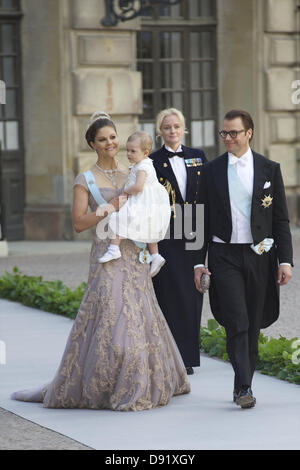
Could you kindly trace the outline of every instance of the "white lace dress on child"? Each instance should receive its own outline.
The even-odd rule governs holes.
[[[147,243],[153,243],[164,239],[166,233],[169,225],[171,212],[169,198],[167,191],[159,182],[151,159],[147,158],[133,166],[124,189],[125,190],[136,183],[136,179],[138,171],[145,171],[147,175],[143,190],[139,193],[135,195],[130,195],[125,205],[121,208],[119,212],[115,212],[110,216],[109,227],[113,233],[125,238],[135,241]]]

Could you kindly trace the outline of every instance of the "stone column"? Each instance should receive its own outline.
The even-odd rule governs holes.
[[[122,23],[112,28],[101,27],[100,20],[105,16],[104,1],[94,0],[44,0],[40,2],[33,0],[23,0],[24,17],[22,27],[24,99],[24,127],[26,154],[26,195],[25,226],[27,239],[72,239],[74,235],[71,221],[72,185],[76,174],[90,168],[95,161],[95,155],[86,144],[84,137],[87,124],[91,114],[100,109],[109,113],[116,124],[121,144],[120,158],[126,161],[124,149],[126,140],[129,134],[136,130],[138,114],[142,113],[141,75],[136,70],[136,31],[139,27],[139,20]]]
[[[64,42],[63,19],[63,2],[59,0],[44,0],[40,2],[33,0],[23,0],[22,5],[24,16],[22,22],[23,71],[24,105],[24,134],[26,158],[25,162],[26,194],[24,221],[25,225],[25,238],[34,240],[53,239],[71,239],[73,234],[70,216],[70,200],[69,189],[73,174],[68,153],[67,138],[66,101],[64,78],[65,72],[65,66],[62,53]]]

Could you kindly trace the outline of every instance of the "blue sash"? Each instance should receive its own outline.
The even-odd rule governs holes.
[[[98,205],[107,204],[107,201],[103,198],[99,189],[96,183],[94,175],[92,171],[88,169],[84,174],[88,187],[94,199],[97,203]]]

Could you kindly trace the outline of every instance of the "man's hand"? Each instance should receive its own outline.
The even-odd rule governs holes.
[[[290,266],[286,265],[280,265],[278,269],[278,283],[280,286],[285,285],[288,283],[292,276],[292,270]]]
[[[203,273],[205,273],[209,275],[211,275],[207,268],[203,267],[198,267],[194,269],[194,278],[195,286],[198,291],[203,294],[204,293],[201,288],[201,278]]]

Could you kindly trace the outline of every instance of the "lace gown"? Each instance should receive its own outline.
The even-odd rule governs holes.
[[[120,246],[122,258],[101,264],[96,260],[106,252],[109,240],[102,241],[95,238],[91,248],[89,277],[85,294],[72,328],[57,372],[52,382],[36,389],[15,392],[11,397],[16,400],[42,402],[45,408],[75,408],[108,409],[124,411],[136,411],[149,409],[167,404],[172,396],[191,392],[183,362],[175,342],[159,307],[154,292],[148,264],[142,264],[138,261],[139,249],[131,240],[123,240]],[[113,189],[105,188],[100,191],[107,202],[121,192]],[[92,211],[96,211],[97,205],[89,193],[89,204]],[[83,175],[79,175],[74,182],[87,187]]]

